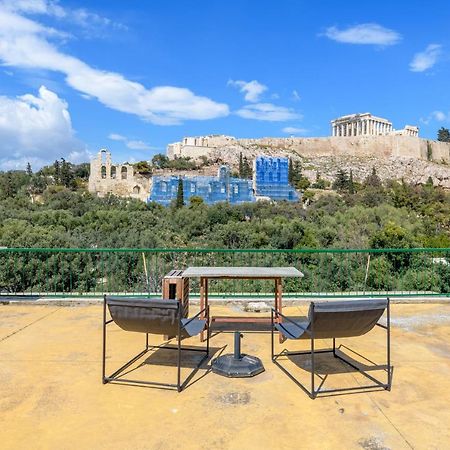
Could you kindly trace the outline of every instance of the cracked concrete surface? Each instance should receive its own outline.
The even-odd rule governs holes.
[[[72,307],[19,305],[0,305],[0,448],[5,449],[211,449],[299,449],[355,449],[450,448],[450,436],[450,304],[392,305],[392,360],[394,367],[392,392],[377,391],[322,397],[313,401],[277,367],[270,360],[270,336],[266,333],[243,332],[242,350],[262,358],[266,371],[251,379],[227,379],[209,372],[209,361],[194,376],[183,393],[123,385],[101,385],[101,305]],[[172,353],[158,350],[145,356],[130,368],[138,379],[170,382],[175,379],[176,370]],[[367,382],[361,375],[325,353],[317,362],[325,388],[357,386]],[[109,373],[142,349],[144,336],[124,332],[112,326],[107,361]],[[377,329],[363,337],[339,341],[381,365],[385,354],[383,330]],[[282,363],[302,382],[309,382],[309,360],[300,358],[286,358]],[[215,354],[232,352],[233,336],[229,333],[219,333],[212,338],[211,345]],[[285,308],[287,315],[306,315],[307,305]],[[197,355],[184,358],[183,376],[190,374]],[[213,306],[212,314],[243,314],[222,306]],[[289,342],[281,345],[290,349],[306,348],[307,342]],[[383,376],[383,371],[373,371],[372,375]],[[320,340],[320,347],[329,346],[328,342]],[[188,342],[199,346],[198,338]],[[161,343],[156,336],[150,343]]]

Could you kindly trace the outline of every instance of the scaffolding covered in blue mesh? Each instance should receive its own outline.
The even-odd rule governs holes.
[[[299,197],[297,192],[289,183],[288,177],[289,171],[289,162],[288,158],[278,157],[259,156],[254,160],[253,181],[253,185],[256,196],[264,197],[268,197],[273,200],[277,201],[282,200],[293,201],[297,201]]]
[[[188,203],[190,198],[194,196],[201,197],[206,204],[213,204],[219,202],[228,202],[232,204],[255,201],[251,180],[236,178],[230,176],[229,168],[226,166],[221,166],[218,171],[218,177],[208,176],[181,177],[183,185],[183,195],[185,203]],[[178,190],[179,176],[154,176],[152,188],[149,198],[149,200],[168,206],[176,199]]]

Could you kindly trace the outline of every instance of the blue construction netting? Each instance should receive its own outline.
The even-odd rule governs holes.
[[[232,204],[255,201],[251,180],[229,177],[229,173],[227,176],[212,177],[210,176],[182,177],[184,202],[188,203],[190,198],[194,196],[202,197],[205,203],[209,204],[213,204],[218,202],[227,201]],[[152,190],[148,201],[154,201],[168,207],[177,196],[179,176],[154,176]]]
[[[273,200],[278,200],[297,201],[299,197],[295,189],[290,185],[288,180],[289,166],[289,162],[288,158],[262,156],[258,156],[255,160],[254,167],[254,186],[256,195],[259,196],[269,197]]]

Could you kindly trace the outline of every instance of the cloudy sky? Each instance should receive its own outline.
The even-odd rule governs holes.
[[[35,168],[61,157],[77,162],[85,161],[100,148],[109,148],[117,162],[150,159],[156,153],[165,151],[166,145],[188,135],[225,134],[240,137],[285,136],[325,136],[330,134],[329,120],[341,115],[357,112],[369,112],[390,119],[397,129],[407,124],[418,125],[422,136],[434,138],[439,127],[450,126],[450,2],[435,1],[432,8],[426,1],[379,1],[375,3],[289,0],[176,0],[128,1],[0,0],[0,169],[24,168],[29,160]]]

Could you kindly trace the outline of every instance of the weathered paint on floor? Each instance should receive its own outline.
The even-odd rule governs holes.
[[[151,388],[101,384],[101,307],[97,305],[78,307],[7,305],[0,308],[0,448],[5,449],[237,449],[306,448],[311,449],[362,448],[367,449],[450,448],[450,305],[425,305],[393,305],[392,358],[394,367],[392,392],[384,391],[325,397],[313,401],[270,361],[270,335],[261,333],[245,333],[242,343],[243,351],[261,357],[266,368],[264,373],[252,379],[226,379],[208,371],[209,363],[196,373],[187,389],[180,394]],[[147,354],[133,372],[135,377],[160,381],[175,381],[173,354],[159,350],[152,354]],[[144,337],[112,328],[107,360],[110,372],[143,347]],[[319,357],[318,372],[327,375],[325,388],[351,386],[365,382],[361,375],[343,366],[329,355]],[[376,362],[382,363],[385,352],[383,330],[377,329],[365,337],[341,341]],[[302,381],[309,382],[308,359],[300,357],[283,361]],[[232,352],[233,335],[222,333],[210,340],[215,354]],[[306,307],[285,308],[288,314],[306,314]],[[287,343],[289,348],[306,348],[306,342]],[[196,361],[194,356],[184,360],[187,367]],[[216,306],[214,312],[230,313],[223,307]],[[191,344],[200,345],[195,338]]]

